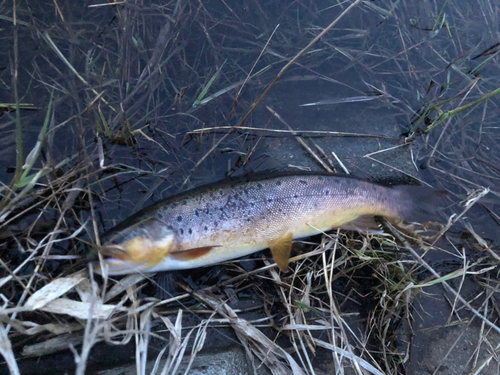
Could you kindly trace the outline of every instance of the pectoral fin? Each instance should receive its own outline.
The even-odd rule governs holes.
[[[282,272],[287,271],[288,267],[289,259],[292,247],[292,243],[293,235],[289,233],[283,236],[282,236],[275,240],[271,243],[270,248],[274,260]]]
[[[212,249],[216,246],[208,246],[206,247],[202,247],[190,249],[187,250],[174,252],[169,254],[169,257],[179,261],[186,261],[196,259],[205,255]]]

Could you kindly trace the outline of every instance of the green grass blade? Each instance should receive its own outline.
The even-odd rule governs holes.
[[[220,73],[227,60],[227,58],[222,64],[220,67],[209,81],[193,104],[192,107],[194,108],[199,105],[207,93],[213,83]]]
[[[452,117],[479,104],[484,101],[489,99],[494,96],[500,93],[500,88],[495,90],[472,102],[468,104],[446,112],[441,113],[425,131],[427,133],[432,130],[447,119]]]
[[[52,110],[53,95],[51,94],[50,100],[48,106],[44,122],[41,129],[35,146],[26,158],[26,162],[23,166],[23,172],[19,182],[26,178],[26,177],[32,168],[38,158],[45,136],[50,121]],[[18,188],[20,184],[16,184],[16,188]]]

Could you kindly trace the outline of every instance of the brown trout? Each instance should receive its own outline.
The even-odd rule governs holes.
[[[227,182],[195,189],[161,201],[139,212],[117,226],[104,239],[104,244],[99,250],[105,257],[103,264],[111,276],[136,272],[149,272],[195,268],[210,265],[244,256],[269,247],[274,259],[281,270],[287,269],[293,239],[301,238],[325,232],[335,228],[366,230],[375,223],[373,217],[380,216],[395,224],[431,217],[435,190],[428,188],[403,185],[388,187],[350,177],[319,174],[281,175],[237,182]],[[95,264],[94,269],[100,273],[100,264]]]

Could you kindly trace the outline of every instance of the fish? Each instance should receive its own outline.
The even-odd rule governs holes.
[[[138,272],[153,272],[189,269],[203,267],[238,258],[269,248],[278,267],[285,272],[288,268],[293,240],[327,232],[335,228],[363,231],[377,229],[376,217],[382,217],[394,225],[432,217],[435,212],[435,202],[440,193],[432,188],[405,185],[387,186],[348,176],[317,173],[278,174],[227,181],[187,191],[158,202],[140,211],[114,228],[103,237],[103,245],[97,249],[103,255],[101,262],[94,263],[94,270],[100,274],[105,266],[108,275],[121,275]]]

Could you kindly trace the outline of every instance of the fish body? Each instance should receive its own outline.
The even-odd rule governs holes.
[[[237,182],[222,183],[212,187],[200,188],[169,198],[141,211],[113,229],[107,237],[100,252],[109,256],[103,263],[108,266],[108,274],[115,275],[136,272],[149,272],[195,268],[214,264],[247,255],[270,247],[275,260],[283,271],[287,268],[292,240],[317,234],[336,228],[351,228],[368,229],[358,226],[359,222],[366,223],[366,218],[381,216],[394,223],[411,220],[412,216],[427,210],[422,208],[432,189],[401,185],[393,187],[387,187],[350,177],[320,174],[280,175]]]

